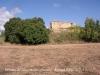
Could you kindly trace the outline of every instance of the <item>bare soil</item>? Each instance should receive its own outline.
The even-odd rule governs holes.
[[[0,75],[100,75],[100,43],[90,43],[88,44],[69,44],[51,45],[41,45],[33,46],[24,46],[18,45],[20,46],[12,45],[8,45],[10,46],[5,45],[1,45],[0,48]]]

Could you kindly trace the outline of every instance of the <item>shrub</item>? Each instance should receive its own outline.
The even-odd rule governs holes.
[[[38,18],[34,17],[36,18],[22,20],[19,18],[13,18],[8,21],[5,25],[4,28],[5,26],[5,38],[7,42],[19,44],[19,43],[24,44],[38,44],[47,43],[49,40],[48,32],[44,24],[45,24],[42,18]]]
[[[71,27],[66,30],[68,31],[64,31],[60,33],[54,33],[51,35],[51,39],[57,43],[63,43],[70,42],[74,41],[72,42],[76,41],[80,41],[81,40],[80,33],[82,27],[78,26],[74,27]]]

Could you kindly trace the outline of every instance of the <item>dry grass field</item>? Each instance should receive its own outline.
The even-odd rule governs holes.
[[[90,43],[88,44],[69,44],[51,45],[47,45],[25,46],[17,45],[19,46],[13,45],[0,45],[0,75],[100,75],[100,44],[98,43]]]

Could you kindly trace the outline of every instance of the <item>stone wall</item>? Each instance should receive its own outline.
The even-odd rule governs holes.
[[[54,32],[60,32],[66,30],[67,30],[68,27],[71,27],[76,26],[76,23],[65,22],[57,21],[54,21],[50,22],[50,30],[52,30]]]

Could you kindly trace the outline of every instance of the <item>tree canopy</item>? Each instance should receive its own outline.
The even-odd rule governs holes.
[[[84,32],[85,32],[84,35],[84,40],[90,42],[100,42],[100,24],[99,20],[94,21],[92,18],[86,18]]]
[[[40,44],[48,42],[49,40],[48,32],[45,26],[45,23],[42,18],[39,18],[35,17],[31,19],[27,19],[23,20],[20,18],[12,18],[7,22],[6,22],[4,26],[5,28],[5,39],[7,42],[19,44],[19,43],[24,44]]]

